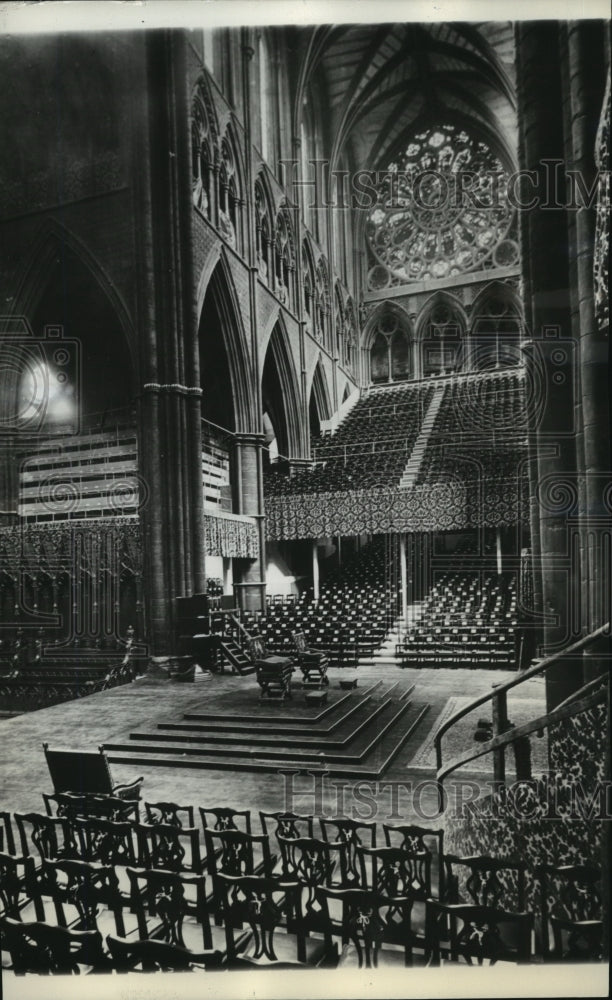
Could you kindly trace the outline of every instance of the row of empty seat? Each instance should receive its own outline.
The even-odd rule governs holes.
[[[324,818],[287,812],[259,812],[257,833],[250,810],[200,806],[201,831],[195,825],[195,807],[168,802],[128,802],[108,796],[81,796],[65,793],[45,797],[48,813],[0,813],[0,910],[4,969],[17,973],[84,972],[200,968],[374,967],[380,965],[435,965],[442,961],[600,960],[602,951],[601,872],[592,865],[556,865],[545,862],[532,869],[518,857],[456,856],[444,850],[444,830],[431,827],[369,822],[344,816]],[[526,886],[531,885],[531,906],[527,903]]]
[[[396,652],[405,665],[474,666],[510,668],[516,664],[518,633],[516,583],[513,576],[486,574],[448,573],[438,579],[421,605],[418,621],[408,628],[397,645]]]
[[[295,600],[278,602],[271,597],[264,613],[246,613],[243,617],[246,628],[262,634],[269,649],[278,654],[291,654],[294,650],[293,632],[303,632],[309,645],[328,654],[331,662],[337,665],[355,666],[360,657],[370,657],[381,644],[398,614],[399,594],[397,587],[388,586],[384,546],[376,540],[344,564],[343,568],[330,576],[321,584],[319,598],[315,601],[312,590],[307,590]]]

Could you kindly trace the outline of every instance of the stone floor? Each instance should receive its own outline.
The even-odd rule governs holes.
[[[253,714],[274,714],[275,705],[259,706],[259,689],[252,677],[201,674],[192,685],[142,678],[132,684],[71,702],[0,721],[1,807],[13,812],[42,808],[41,792],[52,790],[41,743],[46,740],[53,746],[94,749],[100,742],[121,740],[140,727],[181,719],[184,712],[242,711],[251,704]],[[402,787],[387,787],[384,780],[375,787],[357,789],[360,801],[353,796],[355,782],[347,782],[342,792],[337,783],[315,781],[311,775],[255,774],[247,772],[164,768],[112,764],[115,781],[127,781],[141,773],[144,777],[143,797],[151,801],[171,800],[182,804],[221,805],[269,811],[283,809],[332,815],[342,809],[349,816],[356,805],[363,818],[410,822],[434,818],[437,813],[433,771],[404,765],[388,776]],[[398,682],[398,696],[412,684],[416,685],[412,698],[417,703],[431,706],[413,739],[415,753],[450,696],[477,696],[491,690],[491,685],[511,678],[510,672],[462,669],[404,669],[379,665],[358,668],[359,689],[381,678],[388,683]],[[534,699],[534,717],[544,710],[544,682],[536,678],[520,688],[520,697]],[[299,689],[293,703],[302,715],[306,711]],[[330,670],[331,688],[337,688],[341,670]],[[474,719],[490,716],[490,705],[474,715]],[[472,775],[481,785],[488,779],[481,771]],[[470,775],[464,768],[462,778]]]

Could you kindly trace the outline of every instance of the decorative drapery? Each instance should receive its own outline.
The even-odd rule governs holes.
[[[274,540],[387,533],[461,530],[469,527],[509,525],[521,520],[523,481],[515,478],[503,481],[481,481],[477,483],[441,482],[408,490],[391,488],[294,495],[269,498],[266,502],[266,530],[268,538]]]
[[[204,513],[206,554],[226,557],[247,558],[254,559],[258,557],[259,551],[258,533],[256,523],[253,518],[220,512],[216,514]]]
[[[141,573],[142,553],[140,526],[137,518],[114,517],[107,519],[38,523],[23,523],[12,526],[0,527],[0,565],[5,576],[16,578],[21,574],[44,574],[51,578],[60,573],[73,573],[77,568],[89,573],[93,570],[127,572],[137,576]]]

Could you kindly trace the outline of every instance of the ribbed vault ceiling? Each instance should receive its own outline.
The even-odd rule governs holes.
[[[356,169],[386,166],[415,129],[429,123],[452,121],[486,140],[510,168],[515,159],[516,133],[513,30],[510,22],[419,24],[415,23],[320,26],[299,30],[300,68],[297,91],[299,102],[313,101],[316,119],[326,121],[326,147],[334,165],[344,151]]]

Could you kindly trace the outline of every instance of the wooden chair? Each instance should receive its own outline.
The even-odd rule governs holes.
[[[73,750],[62,748],[50,748],[48,743],[44,742],[43,747],[55,793],[70,792],[78,794],[110,795],[123,799],[139,799],[143,778],[139,777],[128,783],[118,784],[113,781],[108,760],[101,744],[96,751]]]
[[[260,811],[259,815],[262,831],[265,835],[269,835],[269,827],[274,827],[274,834],[280,849],[279,836],[288,839],[296,839],[300,837],[313,837],[314,816],[304,816],[291,812],[279,812],[267,813]],[[282,852],[280,856],[282,875],[288,875],[283,866]],[[278,859],[275,854],[272,858],[272,867],[276,866]]]
[[[433,900],[428,900],[426,922],[426,952],[429,965],[440,965],[442,959],[472,965],[494,964],[498,962],[529,963],[532,953],[533,914],[527,913],[509,912],[492,907],[469,904],[446,904]]]
[[[304,933],[320,932],[323,928],[320,909],[316,894],[317,887],[330,886],[337,861],[333,856],[339,849],[338,845],[311,837],[285,838],[279,835],[278,840],[281,852],[281,878],[297,882],[301,888],[300,897],[300,914],[301,926]],[[297,919],[297,914],[291,914],[291,920]]]
[[[44,920],[44,909],[37,885],[33,857],[20,857],[0,851],[0,916],[6,916],[21,920]]]
[[[130,896],[131,906],[138,918],[138,935],[140,939],[152,938],[192,950],[211,949],[213,944],[209,916],[206,904],[206,888],[204,876],[181,872],[127,868],[130,885]]]
[[[362,886],[369,889],[377,895],[390,901],[403,900],[403,905],[396,914],[392,906],[385,917],[385,930],[383,938],[384,943],[403,944],[409,949],[409,964],[412,964],[412,954],[414,947],[425,951],[426,946],[425,925],[425,903],[431,896],[431,859],[428,853],[418,855],[405,851],[401,848],[384,846],[376,848],[362,847],[358,849],[362,873]]]
[[[260,700],[267,698],[274,700],[283,701],[292,697],[291,688],[291,680],[294,668],[290,657],[277,656],[269,653],[266,648],[262,636],[256,636],[248,640],[249,654],[255,665],[257,681],[261,689]]]
[[[339,850],[340,887],[345,888],[354,888],[362,885],[362,872],[359,858],[358,849],[367,844],[372,847],[376,845],[376,823],[361,822],[348,818],[339,817],[334,819],[319,819],[323,837],[326,841],[336,844]],[[330,841],[330,834],[334,834],[335,828],[335,839]]]
[[[208,870],[212,877],[213,901],[216,923],[220,922],[222,899],[219,878],[221,874],[236,877],[248,875],[272,876],[272,860],[269,845],[269,838],[265,835],[254,835],[238,830],[229,829],[223,830],[214,830],[207,828],[205,832],[205,839]]]
[[[199,810],[204,831],[211,829],[216,831],[220,831],[232,829],[241,829],[247,833],[251,834],[251,825],[250,810],[239,810],[229,807],[199,807]]]
[[[77,817],[74,821],[74,826],[77,832],[81,851],[81,859],[91,862],[98,862],[104,865],[126,866],[135,864],[136,860],[133,826],[130,822],[116,822],[98,817]]]
[[[393,900],[381,896],[368,889],[358,888],[327,888],[322,886],[317,889],[317,897],[323,918],[326,961],[339,966],[355,965],[360,968],[375,968],[380,965],[409,966],[412,961],[407,901],[403,896]],[[333,903],[339,904],[341,908],[341,918],[339,922],[331,919]],[[393,944],[385,946],[389,936],[393,936]],[[335,940],[336,936],[341,938],[341,950]]]
[[[152,939],[138,940],[127,940],[108,934],[106,941],[114,967],[118,973],[135,972],[148,973],[158,971],[170,971],[185,972],[197,969],[219,969],[224,961],[222,952],[209,950],[193,952],[185,948],[162,941]]]
[[[321,941],[307,940],[299,921],[292,932],[276,934],[280,925],[299,910],[299,887],[297,883],[263,876],[235,876],[220,874],[219,879],[222,896],[222,909],[226,938],[227,965],[231,969],[249,969],[260,967],[275,969],[292,969],[316,964],[325,956]],[[244,934],[245,924],[251,933]]]
[[[138,848],[138,866],[150,869],[159,869],[176,872],[190,872],[200,876],[203,871],[198,830],[194,827],[181,827],[171,824],[154,824],[156,825],[139,824],[135,826]]]
[[[588,865],[539,865],[534,872],[540,883],[540,912],[539,947],[544,961],[562,962],[601,961],[603,945],[602,893],[602,874],[599,868]]]
[[[423,874],[428,880],[429,889],[432,896],[431,875],[437,871],[437,883],[438,897],[441,901],[445,899],[444,844],[444,830],[440,828],[428,828],[413,824],[403,825],[396,825],[383,824],[383,832],[386,845],[399,847],[404,851],[416,858],[425,859],[428,854],[430,861],[425,864]]]
[[[511,858],[494,858],[487,856],[472,856],[463,858],[449,854],[444,856],[445,874],[445,902],[451,903],[470,902],[477,905],[499,908],[503,905],[506,910],[516,909],[522,913],[525,909],[525,876],[527,865],[519,860]],[[461,899],[460,875],[456,872],[456,868],[468,870],[464,872],[464,892],[468,899]]]
[[[83,971],[99,972],[111,970],[102,946],[102,937],[97,930],[77,931],[42,922],[24,922],[7,917],[0,921],[0,929],[4,944],[11,957],[13,971],[19,976],[27,973],[48,974],[78,974]]]
[[[85,817],[89,816],[103,818],[114,821],[130,821],[139,819],[139,800],[125,800],[113,795],[86,794],[80,795],[70,792],[62,792],[56,794],[42,793],[48,816],[55,815],[71,820],[77,817]]]
[[[117,875],[113,866],[77,860],[43,861],[44,888],[43,894],[50,897],[53,903],[58,926],[81,930],[99,930],[103,935],[111,930],[123,937],[126,933],[124,910],[127,901],[122,895]]]
[[[160,802],[154,803],[144,802],[146,822],[150,824],[157,824],[174,825],[178,827],[194,827],[194,809],[192,805],[184,806],[178,805],[172,802]]]
[[[15,838],[14,834],[11,814],[7,811],[0,811],[0,830],[2,846],[0,849],[10,854],[14,855],[16,851],[15,844]]]
[[[34,878],[37,885],[39,883],[43,860],[75,859],[79,857],[79,847],[71,825],[65,818],[51,817],[35,812],[14,814],[21,847],[21,857],[30,856],[34,861]]]
[[[301,671],[304,685],[318,688],[329,685],[329,680],[326,675],[329,665],[329,658],[324,652],[309,650],[304,632],[294,632],[292,636],[296,649],[296,658],[297,664]]]

